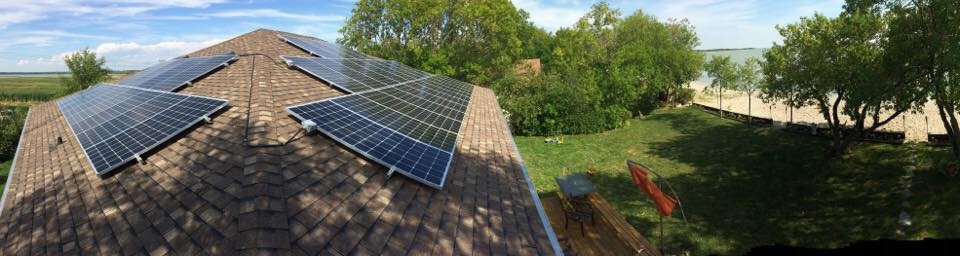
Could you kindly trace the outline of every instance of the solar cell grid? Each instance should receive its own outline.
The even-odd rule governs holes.
[[[125,79],[120,83],[129,86],[166,91],[173,91],[214,70],[236,59],[235,53],[222,55],[182,58],[178,58],[157,64],[135,74]]]
[[[300,36],[277,34],[281,39],[313,55],[325,58],[343,58],[364,59],[371,58],[364,54],[357,52],[345,47],[318,39]]]
[[[431,76],[429,73],[423,72],[392,61],[369,59],[327,59],[312,57],[283,56],[289,65],[295,67],[338,88],[354,93],[378,89]]]
[[[227,102],[223,100],[117,85],[100,84],[61,100],[58,104],[67,122],[98,175],[104,174],[184,130],[216,111],[225,106]]]
[[[433,76],[422,79],[374,90],[339,97],[288,108],[289,112],[302,120],[311,120],[318,124],[319,130],[356,151],[380,162],[403,174],[438,188],[443,187],[443,180],[456,144],[459,130],[473,89],[471,85],[445,77]]]
[[[390,167],[394,167],[396,171],[436,187],[442,187],[444,177],[451,158],[451,153],[416,141],[412,138],[385,127],[333,101],[323,101],[289,108],[290,113],[303,120],[323,120],[318,123],[318,128],[332,138],[344,144],[358,152]]]

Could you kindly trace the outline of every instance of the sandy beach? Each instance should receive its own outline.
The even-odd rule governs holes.
[[[946,134],[934,102],[928,102],[921,113],[905,113],[879,128],[879,130],[899,132],[904,132],[907,141],[927,141],[927,134]],[[775,122],[790,123],[816,124],[822,127],[827,127],[826,121],[816,108],[812,106],[802,108],[792,109],[778,102],[765,103],[754,94],[750,114],[755,117],[770,118]],[[748,115],[748,97],[746,93],[730,90],[723,93],[722,110]],[[705,91],[707,84],[696,81],[691,83],[691,88],[697,90],[697,95],[694,100],[695,103],[717,108],[719,103],[716,91],[710,92]],[[841,122],[852,124],[850,119],[841,116]],[[868,121],[867,125],[872,123]]]

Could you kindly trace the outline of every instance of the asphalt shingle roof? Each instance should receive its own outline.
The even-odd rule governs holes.
[[[513,255],[554,254],[555,239],[545,220],[492,90],[475,87],[445,187],[440,191],[399,175],[386,177],[387,168],[364,158],[321,134],[288,139],[300,129],[298,122],[286,114],[284,107],[344,94],[323,83],[283,64],[280,55],[308,56],[304,52],[277,39],[278,31],[258,30],[190,54],[203,57],[232,51],[238,54],[238,60],[178,92],[230,100],[229,106],[213,117],[213,123],[197,125],[145,155],[145,164],[133,163],[120,167],[113,176],[97,178],[54,101],[31,107],[0,217],[0,255],[41,254],[127,254],[176,255],[257,253],[306,255],[327,254],[508,254]],[[58,135],[65,143],[52,147]]]

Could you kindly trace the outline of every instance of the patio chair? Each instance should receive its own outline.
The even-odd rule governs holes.
[[[584,235],[584,222],[589,220],[591,224],[595,224],[595,216],[593,208],[589,202],[584,199],[569,199],[562,193],[558,192],[559,197],[565,214],[564,224],[564,228],[567,229],[571,219],[579,223],[581,231],[581,235]]]

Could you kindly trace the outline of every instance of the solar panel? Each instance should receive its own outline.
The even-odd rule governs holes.
[[[327,42],[323,40],[312,38],[299,36],[278,34],[281,39],[307,52],[312,55],[325,58],[343,58],[366,59],[371,58],[368,56],[339,45]]]
[[[328,59],[312,57],[281,56],[290,66],[295,67],[336,87],[352,93],[372,90],[427,77],[432,74],[414,69],[394,61],[367,59]]]
[[[136,87],[166,91],[173,91],[192,82],[196,79],[213,71],[218,68],[226,65],[236,59],[236,54],[230,54],[200,57],[179,58],[163,62],[150,67],[131,76],[123,80],[120,84]]]
[[[190,127],[209,115],[226,106],[227,101],[218,99],[117,85],[99,84],[65,98],[58,103],[59,107],[72,131],[86,154],[97,175],[102,175],[147,151]]]
[[[389,167],[395,171],[436,188],[442,188],[455,148],[459,132],[473,89],[471,85],[450,78],[439,76],[434,76],[390,87],[328,99],[287,108],[291,114],[301,120],[309,120],[317,124],[320,131],[361,154]]]

